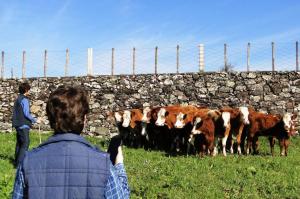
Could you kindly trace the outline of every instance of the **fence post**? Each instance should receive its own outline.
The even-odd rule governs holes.
[[[26,52],[24,49],[22,57],[22,77],[24,80],[25,76],[25,72],[26,60]]]
[[[250,70],[250,41],[247,45],[247,72],[251,71]]]
[[[13,79],[14,78],[13,67],[11,69],[11,79]]]
[[[299,60],[298,47],[298,40],[296,43],[296,70],[298,73],[299,69]]]
[[[227,45],[225,42],[224,47],[224,70],[227,71],[227,65],[228,67],[227,58]]]
[[[45,50],[44,53],[44,77],[48,76],[47,75],[47,63],[48,59],[47,54],[47,50]]]
[[[111,61],[111,75],[114,75],[114,53],[115,49],[113,48],[112,47]]]
[[[155,50],[155,75],[157,75],[157,68],[158,54],[158,48],[156,45]]]
[[[205,60],[204,53],[204,44],[199,44],[199,70],[200,72],[204,72],[205,63],[204,60]]]
[[[272,72],[276,71],[275,70],[275,47],[274,42],[271,43],[272,47]]]
[[[92,48],[88,48],[88,70],[87,75],[89,76],[93,75],[93,49]]]
[[[68,74],[69,58],[69,49],[66,49],[66,56],[65,69],[65,76],[69,75]]]
[[[4,79],[4,51],[2,51],[1,55],[2,53],[1,60],[1,79]]]
[[[176,71],[178,75],[179,72],[179,45],[177,45],[176,52]]]
[[[135,75],[135,52],[136,50],[134,46],[133,48],[133,55],[132,60],[133,58],[132,63],[132,74]]]

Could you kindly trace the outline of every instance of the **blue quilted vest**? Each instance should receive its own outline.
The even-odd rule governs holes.
[[[65,134],[57,134],[51,137],[37,148],[27,153],[23,161],[25,182],[28,188],[26,191],[29,198],[40,199],[63,199],[72,198],[81,199],[104,198],[105,190],[110,172],[110,160],[108,154],[100,151],[89,143],[82,137],[78,135],[70,133]]]
[[[17,128],[23,125],[26,125],[30,127],[32,124],[32,122],[27,118],[25,116],[23,112],[23,109],[21,105],[21,101],[25,98],[29,99],[21,93],[16,100],[14,104],[12,115],[12,126]]]

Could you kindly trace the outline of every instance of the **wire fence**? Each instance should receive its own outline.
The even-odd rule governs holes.
[[[1,51],[1,78],[49,77],[97,75],[143,74],[171,73],[202,72],[227,71],[299,71],[299,63],[298,42],[271,42],[267,43],[223,44],[180,45],[175,45],[171,47],[135,48],[120,49],[116,48],[108,49],[85,49],[72,51],[72,49],[60,50],[30,51],[22,51],[18,52],[12,51]]]

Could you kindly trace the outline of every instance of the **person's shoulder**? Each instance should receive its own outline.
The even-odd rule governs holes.
[[[91,148],[90,148],[94,153],[103,157],[109,157],[109,154],[107,152],[103,151],[96,146],[94,145],[93,144]]]

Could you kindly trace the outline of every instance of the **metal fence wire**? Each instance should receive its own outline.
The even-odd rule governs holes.
[[[167,73],[208,72],[233,70],[232,71],[299,71],[299,63],[298,42],[266,42],[264,43],[249,43],[241,44],[229,43],[225,44],[177,45],[167,47],[139,48],[119,48],[103,49],[93,48],[78,50],[67,49],[65,50],[55,50],[35,51],[31,50],[25,51],[1,51],[1,78],[49,77],[72,76],[99,75],[144,74]]]

